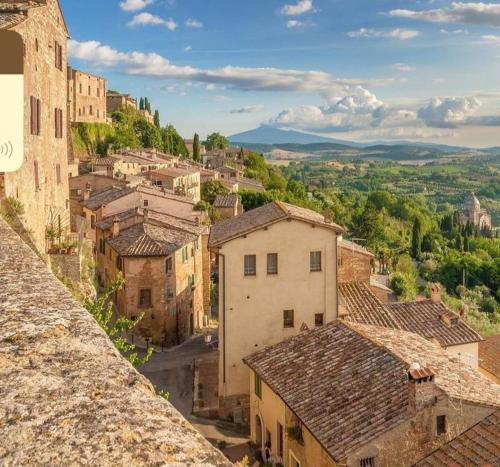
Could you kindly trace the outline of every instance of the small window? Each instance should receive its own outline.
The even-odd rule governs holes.
[[[312,272],[316,272],[321,271],[322,266],[321,263],[321,251],[310,252],[310,271]]]
[[[167,274],[172,272],[173,268],[173,265],[172,258],[170,257],[166,259],[166,272]]]
[[[63,65],[63,50],[61,45],[56,41],[55,44],[55,64],[56,68],[62,71]]]
[[[199,242],[198,238],[194,240],[193,245],[195,250],[199,250]]]
[[[360,464],[359,462],[360,467],[375,467],[375,458],[373,457],[368,457],[370,458],[365,458],[360,460]]]
[[[267,274],[272,275],[278,274],[278,254],[276,253],[270,253],[268,254],[267,255]]]
[[[446,433],[446,417],[445,415],[441,415],[436,417],[436,427],[437,435],[440,435]]]
[[[284,430],[282,425],[278,422],[277,423],[277,452],[278,456],[282,458],[283,457],[284,447]]]
[[[150,206],[149,205],[149,201],[148,200],[144,200],[143,202],[143,206],[146,207]]]
[[[183,263],[187,263],[189,258],[188,248],[186,245],[182,250],[182,259]]]
[[[254,374],[254,389],[255,395],[261,399],[262,399],[262,382],[260,377],[255,373]]]
[[[57,185],[60,185],[61,183],[61,168],[60,164],[56,164],[56,181]]]
[[[283,313],[283,324],[284,328],[293,328],[294,326],[294,310],[284,310]]]
[[[34,161],[34,172],[35,190],[39,191],[40,187],[39,170],[39,166],[38,161]]]
[[[120,256],[117,256],[116,261],[116,266],[119,271],[121,271],[123,270],[123,266],[122,259]]]
[[[256,255],[245,255],[244,258],[244,275],[247,276],[255,276],[256,274]]]
[[[79,91],[81,95],[83,93],[82,84],[81,82],[79,85]]]
[[[55,114],[54,112],[55,117],[54,121],[55,125],[55,138],[59,138],[59,139],[63,137],[63,111],[60,109],[55,108]]]
[[[95,215],[91,215],[91,229],[95,229],[96,217]]]
[[[139,307],[142,308],[150,308],[151,306],[151,289],[140,289],[139,294]]]
[[[98,86],[97,91],[97,97],[100,97],[100,89]]]
[[[89,107],[89,115],[93,116],[91,115],[93,115],[93,107],[91,104]]]
[[[30,96],[30,129],[31,135],[40,135],[41,125],[41,104],[40,99]]]
[[[91,93],[91,87],[89,84],[88,89],[88,94],[90,97]]]
[[[319,313],[315,314],[315,325],[316,327],[323,326],[324,322],[324,314],[322,313]]]

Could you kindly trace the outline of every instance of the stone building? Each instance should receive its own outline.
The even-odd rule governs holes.
[[[107,110],[107,114],[110,114],[114,111],[122,107],[129,107],[137,109],[137,101],[132,97],[128,94],[123,94],[111,91],[108,91],[106,95]]]
[[[107,110],[106,95],[107,83],[104,78],[81,71],[68,66],[67,70],[68,86],[68,109],[69,118],[71,123],[77,123],[81,122],[88,123],[107,123]]]
[[[163,187],[174,192],[179,195],[184,196],[196,202],[200,201],[201,197],[201,189],[200,168],[188,166],[184,167],[176,166],[178,167],[173,167],[154,170],[148,173],[148,178],[154,185]]]
[[[492,227],[491,217],[486,210],[482,209],[479,201],[475,195],[472,192],[465,200],[464,204],[464,208],[460,216],[460,221],[462,225],[466,225],[468,221],[480,229],[486,228],[491,229]]]
[[[45,234],[48,226],[63,230],[69,230],[68,148],[67,83],[66,75],[68,30],[58,0],[38,0],[0,3],[0,29],[9,29],[17,32],[23,39],[25,52],[24,63],[24,111],[25,119],[24,142],[24,163],[17,172],[0,175],[0,198],[11,197],[21,203],[24,210],[23,223],[33,238],[34,243],[40,251],[45,251]]]
[[[494,336],[487,337],[481,342],[479,344],[479,368],[481,372],[495,383],[500,384],[500,335],[492,335]]]
[[[97,274],[103,285],[109,286],[121,272],[125,279],[125,287],[116,293],[114,302],[119,314],[131,318],[136,318],[143,314],[145,315],[137,327],[141,337],[149,337],[154,344],[170,346],[181,343],[204,325],[203,263],[202,234],[206,228],[198,223],[151,211],[147,209],[143,209],[130,216],[116,216],[97,222]]]
[[[229,194],[225,195],[217,195],[214,201],[213,206],[220,214],[221,219],[228,219],[237,216],[243,213],[243,206],[238,195],[236,194]]]
[[[184,139],[184,142],[188,151],[189,155],[192,156],[194,152],[194,140],[192,139]],[[203,157],[206,153],[206,149],[204,145],[200,143],[200,156],[202,156]]]
[[[314,330],[307,330],[297,336],[248,356],[244,360],[251,371],[250,386],[251,434],[253,442],[270,452],[272,460],[288,467],[383,466],[398,467],[409,466],[493,413],[500,407],[500,386],[494,384],[470,366],[461,364],[456,358],[423,337],[404,331],[336,321]]]
[[[241,359],[250,353],[294,336],[302,330],[322,325],[337,318],[337,239],[342,229],[317,213],[303,208],[276,201],[233,218],[216,223],[211,229],[209,246],[218,259],[219,335],[219,412],[221,417],[248,422],[249,373]]]
[[[233,465],[216,449],[164,398],[158,395],[153,385],[123,358],[97,323],[29,247],[0,219],[0,317],[0,414],[1,464],[14,466],[45,465],[122,465],[125,461],[130,465],[179,465],[228,466]]]

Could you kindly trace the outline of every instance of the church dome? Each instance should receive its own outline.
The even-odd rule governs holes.
[[[470,193],[465,200],[465,204],[466,208],[470,210],[471,209],[479,210],[480,208],[480,203],[476,196],[475,197],[474,193]]]

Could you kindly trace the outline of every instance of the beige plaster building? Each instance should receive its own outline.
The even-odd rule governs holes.
[[[107,113],[110,114],[116,110],[122,107],[129,107],[137,109],[137,101],[132,97],[128,94],[123,94],[115,92],[108,91],[106,95],[107,109]]]
[[[24,209],[23,222],[26,228],[30,232],[35,244],[40,251],[45,251],[45,235],[47,226],[52,225],[63,230],[69,230],[68,146],[67,89],[66,69],[67,63],[67,44],[68,32],[58,0],[39,0],[35,1],[4,2],[0,4],[0,29],[7,29],[15,31],[21,35],[24,43],[24,163],[16,173],[0,174],[0,200],[9,196],[21,203]]]
[[[191,166],[182,167],[176,166],[152,171],[148,174],[148,178],[154,185],[163,187],[174,192],[179,195],[184,196],[196,202],[200,201],[201,197],[201,186],[200,169],[196,167],[189,167]]]
[[[227,219],[235,217],[243,213],[243,206],[238,195],[236,194],[229,194],[225,195],[217,195],[214,201],[213,206],[220,214],[221,219]]]
[[[494,384],[470,366],[461,364],[440,347],[413,333],[366,325],[335,322],[306,332],[246,357],[245,362],[251,370],[250,387],[251,432],[252,440],[265,451],[269,451],[271,460],[287,467],[331,467],[335,466],[386,467],[409,466],[492,413],[500,406],[500,386]]]
[[[315,212],[281,202],[274,202],[216,224],[211,229],[209,247],[218,258],[219,272],[219,377],[220,417],[248,420],[248,395],[249,373],[242,360],[248,354],[294,336],[303,329],[312,328],[337,319],[337,237],[343,230]]]
[[[107,83],[104,78],[74,69],[68,66],[67,70],[68,86],[68,110],[71,123],[77,123],[81,122],[90,123],[107,123],[107,114],[106,91]]]
[[[99,280],[108,287],[121,272],[125,279],[125,287],[116,293],[114,302],[119,315],[134,318],[145,315],[137,327],[141,337],[151,339],[153,343],[167,346],[179,344],[193,334],[194,330],[203,327],[204,312],[202,235],[205,228],[198,223],[143,209],[105,219],[97,223],[97,272]]]

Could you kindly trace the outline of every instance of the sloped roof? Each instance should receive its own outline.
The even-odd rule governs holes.
[[[443,467],[476,466],[496,466],[500,465],[500,410],[485,418],[478,423],[444,445],[425,458],[418,462],[414,467]]]
[[[479,362],[481,367],[488,372],[492,374],[498,378],[500,378],[500,335],[496,335],[483,339],[485,340],[479,343]]]
[[[339,234],[344,230],[337,224],[326,222],[324,216],[314,211],[279,201],[275,201],[247,212],[239,216],[219,222],[212,227],[209,242],[209,246],[214,247],[236,238],[285,219],[290,219],[299,220],[312,223],[333,230]]]
[[[362,246],[354,242],[344,239],[339,243],[340,247],[345,249],[352,250],[365,255],[372,257],[375,255]]]
[[[110,187],[110,188],[99,192],[90,197],[83,205],[87,208],[94,211],[107,204],[118,199],[127,195],[134,192],[134,188],[124,188]]]
[[[346,305],[348,314],[344,317],[347,321],[404,330],[418,334],[428,339],[436,339],[444,347],[478,342],[482,340],[481,336],[475,331],[462,319],[441,302],[435,303],[429,300],[404,302],[384,304],[376,297],[367,285],[362,282],[347,282],[339,285],[340,300]],[[446,314],[456,319],[456,323],[449,326],[439,317]]]
[[[176,251],[182,247],[196,239],[198,235],[166,226],[154,225],[147,222],[143,222],[121,231],[117,237],[107,239],[109,245],[122,256],[166,256]]]
[[[306,332],[247,357],[243,359],[287,405],[335,460],[341,459],[350,451],[362,445],[403,421],[409,416],[409,406],[405,364],[381,346],[376,345],[343,323],[336,322]]]
[[[214,201],[213,206],[215,208],[234,208],[238,203],[238,195],[236,194],[227,194],[225,195],[217,195]]]
[[[46,0],[27,0],[21,1],[0,2],[0,29],[8,29],[24,21],[28,18],[26,14],[28,10],[46,5]]]

